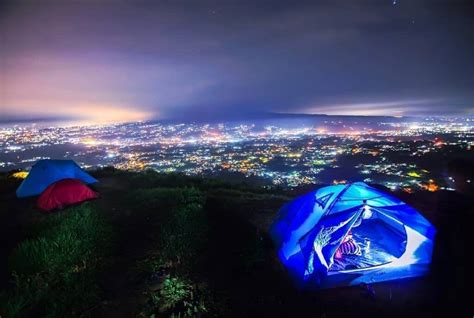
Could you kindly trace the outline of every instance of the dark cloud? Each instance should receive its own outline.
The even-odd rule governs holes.
[[[22,2],[14,1],[4,7],[0,16],[2,85],[0,105],[5,114],[18,112],[19,107],[42,116],[47,105],[54,104],[61,116],[81,114],[81,108],[124,109],[149,116],[191,118],[227,117],[244,116],[265,112],[288,112],[382,114],[422,114],[428,110],[441,114],[473,112],[474,39],[471,31],[474,27],[472,4],[455,1],[398,1],[396,5],[389,1],[314,1],[301,3],[272,1],[188,1],[74,1],[66,4],[62,1]]]

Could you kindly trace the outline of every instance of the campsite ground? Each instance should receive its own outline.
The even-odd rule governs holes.
[[[106,238],[113,243],[102,251],[101,264],[94,267],[92,284],[98,291],[97,296],[78,302],[71,300],[69,308],[53,308],[58,317],[66,311],[82,317],[149,317],[153,314],[164,317],[179,313],[190,316],[230,316],[239,317],[262,316],[296,316],[306,314],[315,317],[397,316],[411,314],[430,316],[443,305],[436,296],[446,288],[434,276],[374,284],[371,291],[360,286],[333,289],[316,292],[302,292],[293,288],[284,270],[275,257],[275,252],[267,234],[268,227],[275,213],[282,204],[309,189],[273,190],[242,184],[230,184],[216,180],[150,173],[132,173],[107,169],[94,173],[100,182],[94,188],[100,192],[100,199],[86,204],[104,219],[114,233]],[[43,215],[34,208],[34,200],[17,200],[13,194],[18,182],[3,174],[1,190],[0,237],[2,244],[0,259],[0,289],[4,291],[0,305],[21,304],[13,307],[20,316],[44,315],[50,313],[51,303],[62,301],[52,286],[39,296],[20,301],[14,300],[19,284],[10,284],[12,268],[11,258],[27,239],[34,240],[38,234],[32,225],[46,221],[52,215]],[[436,225],[441,225],[443,217],[441,209],[450,211],[458,204],[449,198],[450,194],[434,193],[400,194],[401,198],[419,209]],[[175,219],[183,210],[193,216]],[[88,286],[79,285],[76,292],[88,292]],[[67,209],[59,214],[63,217],[77,210]],[[165,240],[172,241],[172,246],[163,245]],[[74,270],[74,280],[81,273]],[[50,301],[43,301],[40,297],[50,297]],[[170,256],[166,249],[177,252]],[[0,317],[5,309],[0,307]]]

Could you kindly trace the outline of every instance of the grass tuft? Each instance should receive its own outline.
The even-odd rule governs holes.
[[[7,317],[14,317],[27,313],[52,317],[75,316],[88,307],[99,298],[99,289],[96,283],[96,274],[103,263],[103,259],[108,253],[112,239],[112,231],[110,226],[97,212],[90,203],[79,206],[68,209],[59,214],[48,217],[38,226],[37,236],[21,243],[14,251],[9,259],[9,263],[12,274],[14,288],[0,296],[0,307],[5,308],[3,314]]]

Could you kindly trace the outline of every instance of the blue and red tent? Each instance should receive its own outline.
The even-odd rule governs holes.
[[[91,189],[86,184],[96,183],[97,180],[84,171],[73,160],[40,160],[34,164],[27,177],[25,178],[16,191],[17,196],[21,198],[24,197],[40,195],[37,202],[38,208],[44,211],[50,211],[62,208],[89,200],[97,198],[98,194]]]
[[[90,184],[98,182],[98,181],[83,170],[72,160],[56,160],[46,159],[37,161],[32,167],[27,177],[25,178],[16,191],[16,193],[19,198],[38,195],[42,193],[48,186],[57,181],[64,179],[77,179],[86,184]]]

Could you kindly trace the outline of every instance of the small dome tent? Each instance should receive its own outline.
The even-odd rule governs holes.
[[[92,190],[80,181],[76,179],[63,179],[50,185],[40,196],[37,203],[39,209],[46,211],[50,211],[63,208],[67,206],[80,203],[85,201],[94,199],[98,197],[98,194]]]
[[[97,180],[84,171],[72,160],[51,160],[40,160],[35,163],[27,176],[20,185],[16,191],[16,194],[19,198],[38,195],[42,193],[48,186],[57,181],[69,178],[81,180],[84,184],[89,184],[97,182]]]
[[[280,259],[298,286],[307,289],[354,285],[362,283],[370,283],[424,275],[428,272],[431,259],[435,229],[423,216],[412,207],[382,191],[361,182],[351,184],[328,186],[299,197],[282,207],[270,229],[270,233],[276,245]]]

